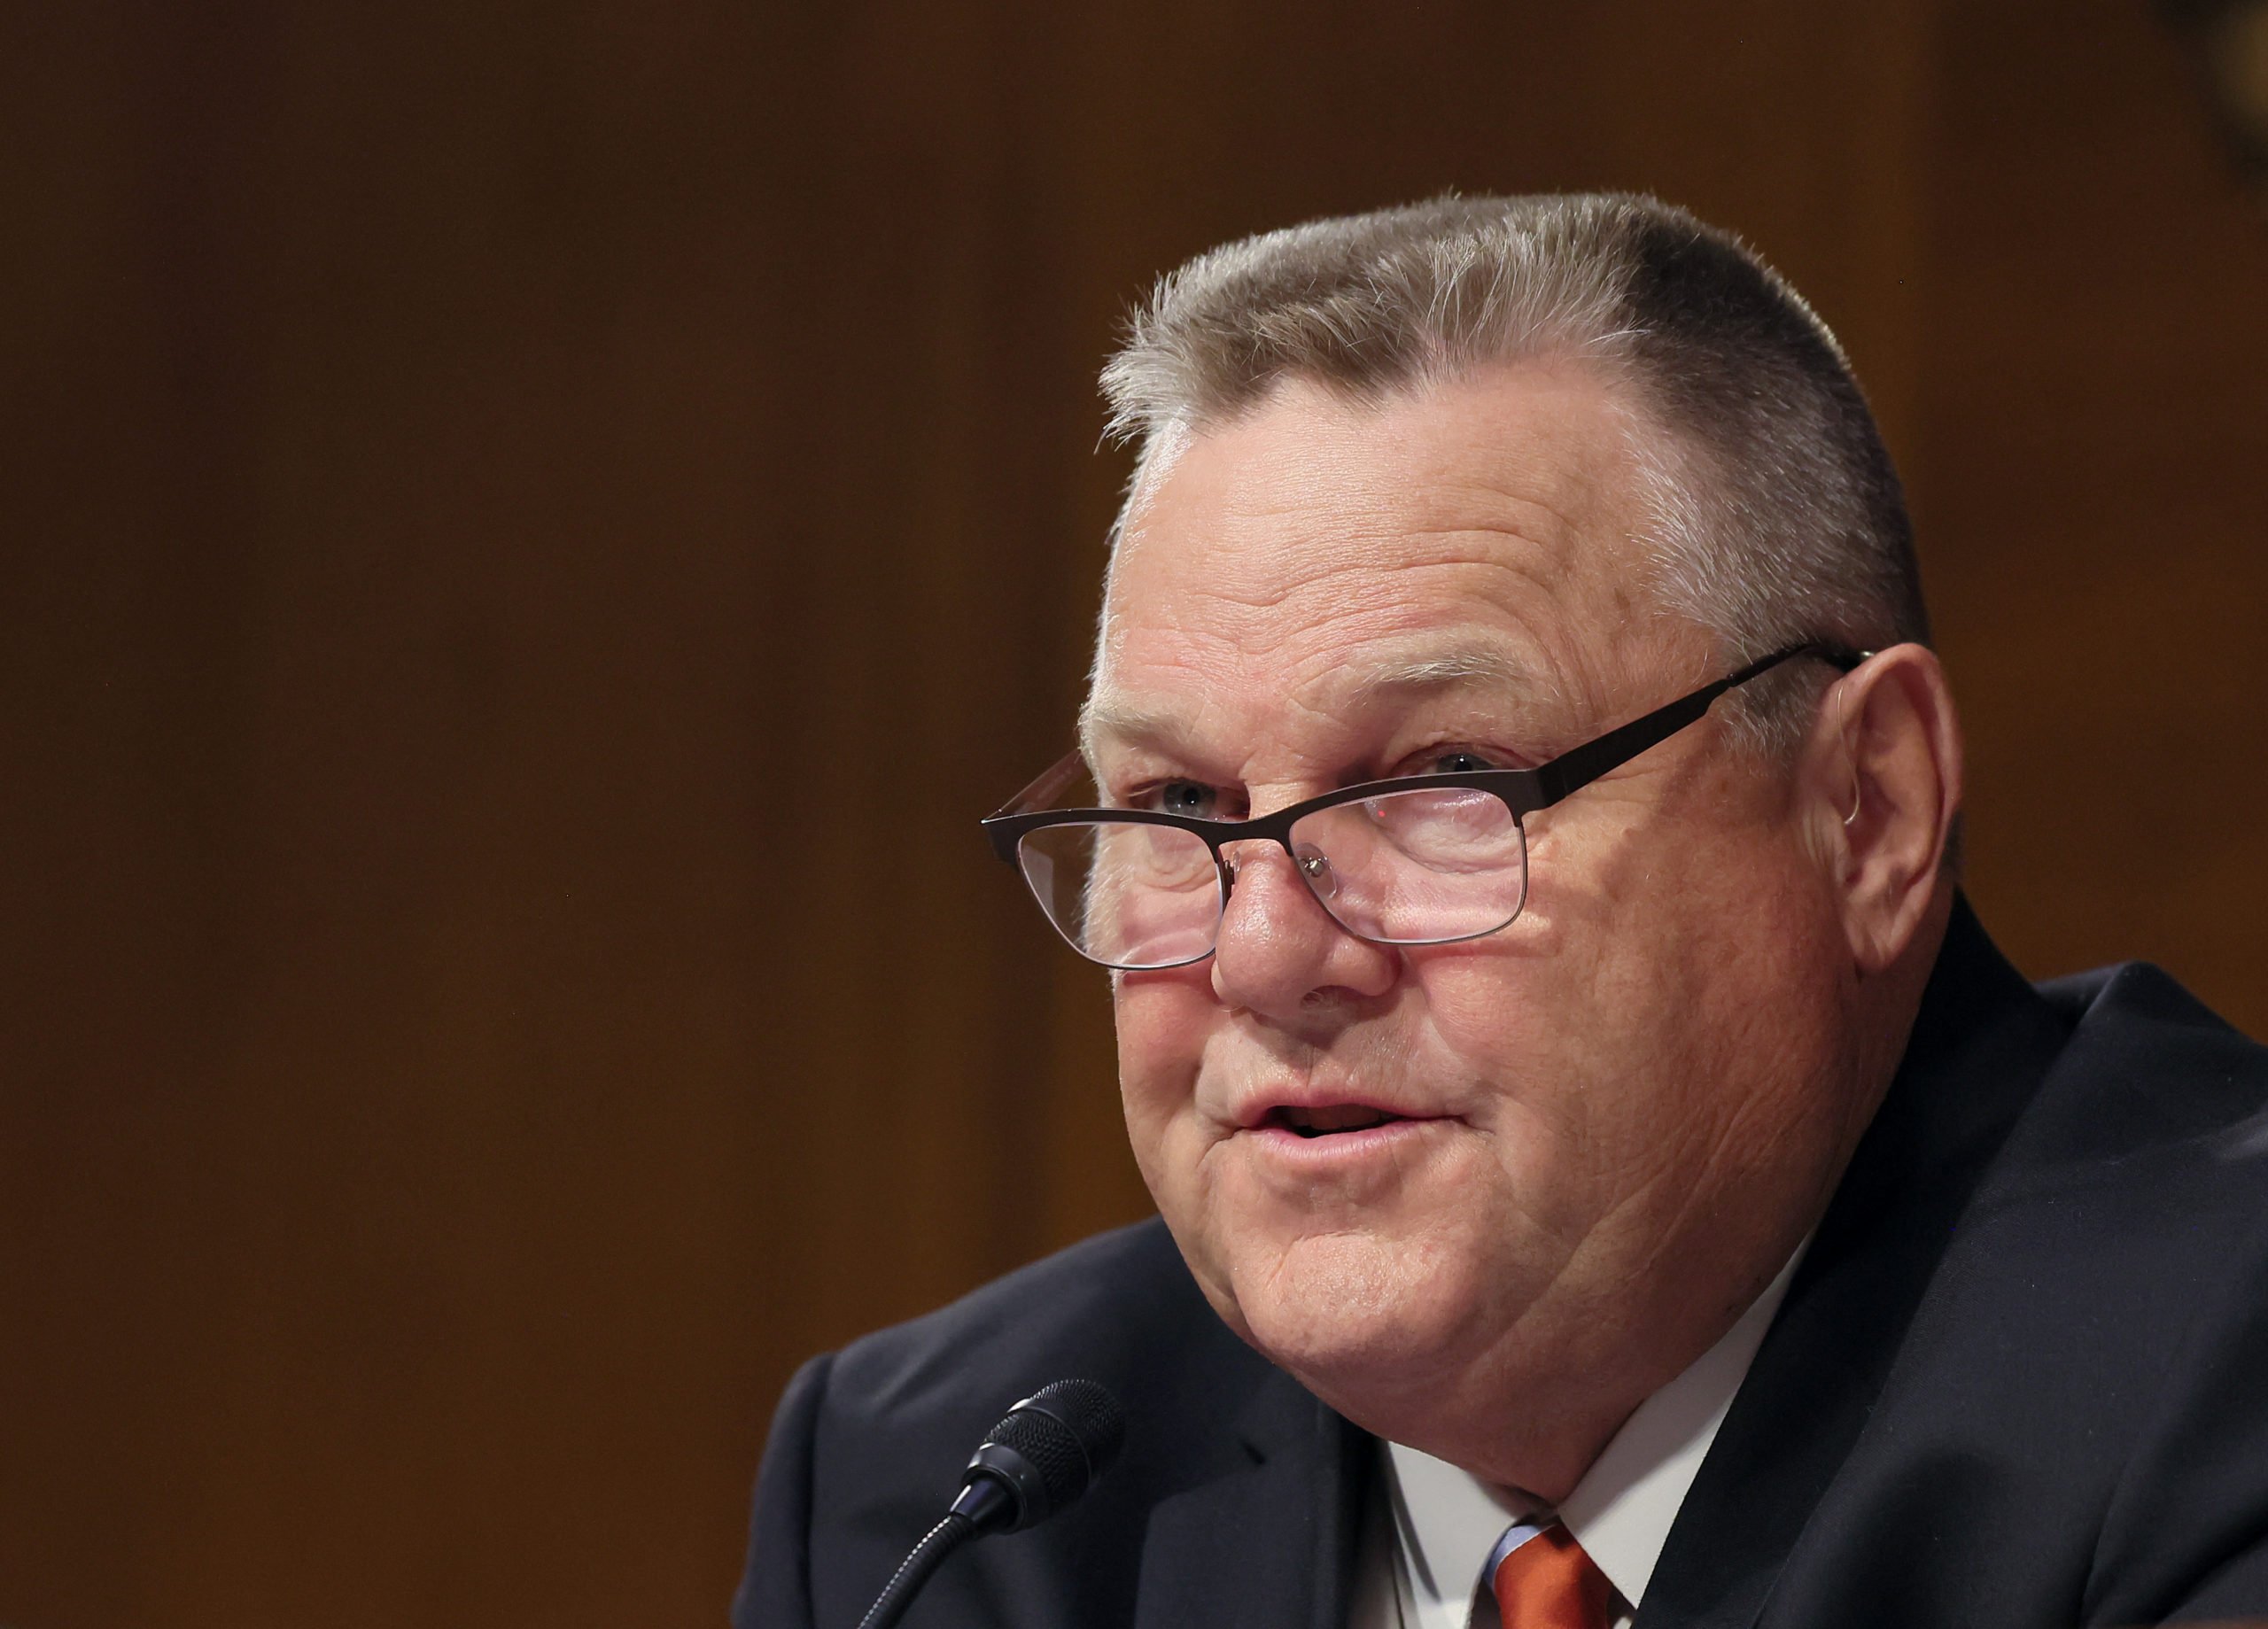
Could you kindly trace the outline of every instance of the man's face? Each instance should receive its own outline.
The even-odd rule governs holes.
[[[1824,1194],[1845,1134],[1824,1085],[1837,1067],[1836,923],[1784,771],[1733,746],[1713,715],[1528,822],[1530,887],[1519,919],[1484,939],[1430,948],[1376,946],[1339,929],[1272,844],[1244,848],[1214,958],[1186,968],[1115,975],[1122,1090],[1134,1151],[1162,1213],[1215,1307],[1250,1341],[1375,1431],[1463,1388],[1495,1388],[1579,1369],[1643,1396],[1712,1339],[1796,1244],[1775,1230]],[[1511,369],[1371,406],[1295,380],[1243,418],[1191,439],[1137,504],[1114,570],[1088,733],[1099,780],[1113,801],[1239,819],[1369,778],[1450,769],[1529,766],[1720,675],[1704,632],[1653,607],[1635,545],[1637,478],[1605,384],[1574,367]]]

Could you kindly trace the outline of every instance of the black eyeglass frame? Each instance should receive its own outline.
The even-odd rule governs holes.
[[[999,858],[1021,872],[1018,846],[1027,833],[1052,826],[1103,822],[1161,826],[1188,832],[1205,842],[1221,875],[1224,903],[1235,873],[1221,852],[1227,843],[1254,841],[1275,842],[1299,865],[1289,837],[1293,825],[1323,810],[1373,797],[1429,790],[1474,789],[1492,794],[1507,805],[1516,823],[1561,801],[1699,719],[1720,695],[1792,659],[1816,658],[1848,674],[1875,654],[1830,641],[1809,641],[1776,650],[1722,678],[1531,768],[1465,771],[1393,778],[1350,785],[1247,820],[1222,820],[1158,811],[1103,808],[1052,810],[1034,808],[1068,784],[1086,766],[1076,749],[980,824]],[[1481,937],[1508,924],[1458,938]]]

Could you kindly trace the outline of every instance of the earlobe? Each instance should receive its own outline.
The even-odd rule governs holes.
[[[1895,963],[1911,944],[1947,879],[1947,849],[1961,793],[1961,749],[1958,721],[1942,666],[1928,648],[1907,643],[1878,653],[1837,685],[1830,718],[1836,721],[1832,756],[1837,772],[1826,779],[1838,787],[1829,844],[1835,854],[1835,882],[1849,947],[1861,972],[1877,972]]]

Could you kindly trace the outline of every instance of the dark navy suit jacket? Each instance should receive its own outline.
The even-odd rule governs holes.
[[[2000,958],[1963,905],[1958,909],[1899,1074],[1849,1167],[1677,1518],[1637,1616],[1639,1629],[1767,1625],[1796,1629],[2045,1629],[2268,1616],[2268,1058],[2151,966],[2131,965],[2034,989]],[[1341,1629],[1371,1443],[1230,1334],[1204,1302],[1159,1222],[1092,1238],[926,1316],[806,1365],[781,1403],[757,1484],[749,1570],[733,1609],[735,1629],[850,1629],[955,1490],[961,1464],[1010,1401],[1059,1377],[1091,1376],[1121,1397],[1131,1420],[1125,1457],[1091,1495],[1040,1528],[981,1540],[948,1561],[905,1620],[905,1629]]]

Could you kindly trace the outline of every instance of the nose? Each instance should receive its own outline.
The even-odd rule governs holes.
[[[1399,974],[1400,958],[1393,949],[1357,938],[1340,926],[1322,904],[1336,891],[1337,879],[1326,857],[1303,844],[1293,851],[1273,842],[1256,840],[1224,847],[1223,856],[1231,879],[1212,964],[1212,981],[1216,996],[1226,1005],[1283,1021],[1313,1015],[1322,997],[1365,999],[1385,994]]]

